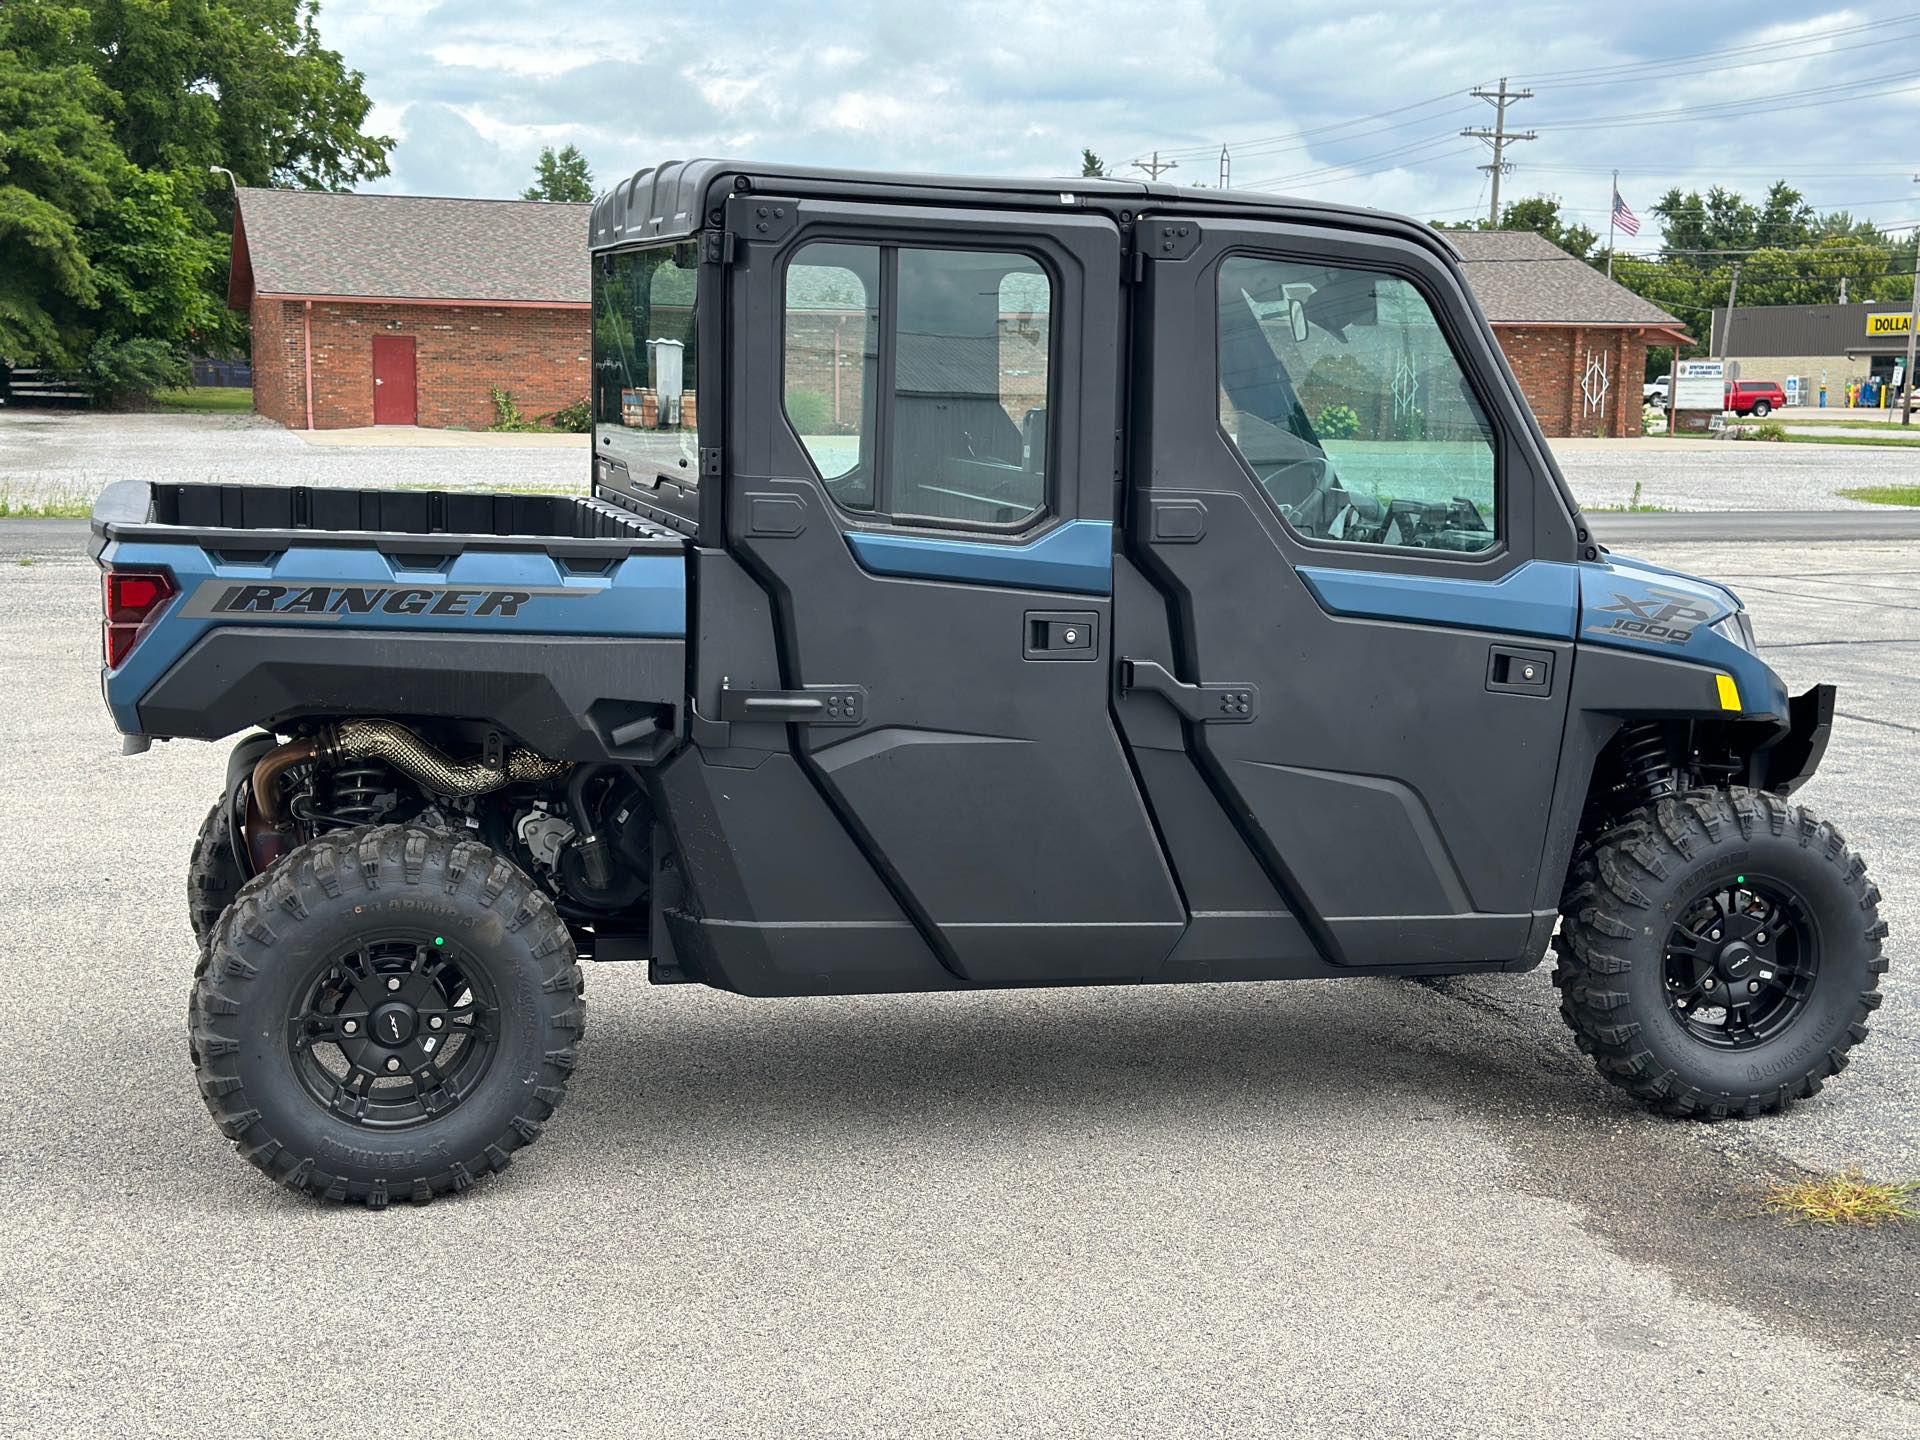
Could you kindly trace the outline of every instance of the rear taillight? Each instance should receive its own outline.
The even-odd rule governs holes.
[[[103,626],[103,652],[107,669],[117,669],[137,645],[157,612],[178,592],[171,576],[163,571],[107,570],[103,577],[105,619]]]

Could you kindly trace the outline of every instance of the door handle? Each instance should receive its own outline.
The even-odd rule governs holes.
[[[868,693],[863,685],[834,685],[829,686],[810,686],[797,690],[759,690],[726,688],[721,691],[719,717],[722,722],[819,724],[850,726],[864,723]]]
[[[1486,689],[1491,692],[1546,696],[1552,692],[1553,657],[1550,652],[1495,644],[1490,649]]]
[[[1188,683],[1181,681],[1159,663],[1145,660],[1121,659],[1119,669],[1120,692],[1141,691],[1158,695],[1191,723],[1251,723],[1258,715],[1258,687],[1252,684]]]

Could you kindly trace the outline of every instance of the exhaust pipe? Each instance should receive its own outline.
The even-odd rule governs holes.
[[[372,758],[382,760],[435,795],[459,797],[486,793],[512,782],[533,782],[557,779],[571,768],[571,763],[548,760],[527,748],[509,750],[503,766],[489,765],[485,759],[458,761],[396,721],[380,719],[353,719],[340,722],[316,738],[290,741],[268,752],[252,770],[252,798],[262,821],[273,830],[285,829],[287,818],[282,810],[279,781],[289,768],[306,762]]]

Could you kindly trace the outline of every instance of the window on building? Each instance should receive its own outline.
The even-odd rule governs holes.
[[[1490,549],[1499,539],[1494,432],[1430,306],[1411,282],[1379,272],[1276,258],[1232,256],[1222,263],[1218,287],[1219,415],[1224,430],[1290,527],[1309,538],[1469,554]]]
[[[789,265],[786,282],[784,389],[787,415],[829,493],[844,507],[902,519],[985,527],[1017,527],[1046,506],[1048,404],[1051,345],[1051,284],[1038,262],[1018,253],[816,243],[802,247]]]
[[[634,472],[663,474],[686,486],[697,485],[696,246],[683,243],[604,255],[596,262],[593,281],[593,404],[596,453],[622,461]]]

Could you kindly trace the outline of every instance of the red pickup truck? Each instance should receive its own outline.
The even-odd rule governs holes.
[[[1726,385],[1725,408],[1741,415],[1752,415],[1763,418],[1787,403],[1785,393],[1777,383],[1769,381],[1736,381]]]

